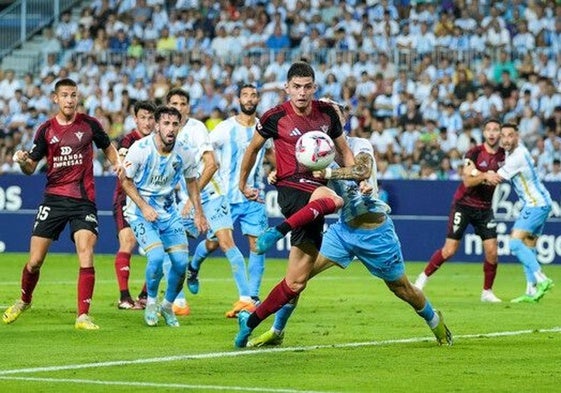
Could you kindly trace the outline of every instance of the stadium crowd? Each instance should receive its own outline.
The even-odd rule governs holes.
[[[481,124],[487,117],[520,124],[523,140],[533,154],[543,180],[561,182],[561,4],[555,1],[521,0],[498,1],[284,0],[259,1],[249,0],[94,0],[75,17],[70,11],[62,14],[59,21],[43,30],[43,62],[38,71],[19,76],[17,70],[0,70],[0,174],[20,172],[11,155],[19,148],[30,149],[34,130],[53,110],[50,94],[57,78],[69,77],[79,81],[82,97],[81,110],[99,119],[113,140],[123,136],[134,127],[132,108],[135,101],[149,99],[160,103],[172,87],[182,87],[191,94],[191,116],[204,121],[210,131],[221,120],[238,110],[237,88],[247,82],[257,86],[261,94],[259,113],[287,99],[282,81],[291,62],[304,57],[317,70],[318,96],[331,98],[346,106],[352,115],[346,127],[351,134],[370,139],[376,153],[380,179],[455,179],[465,151],[482,140]],[[98,175],[112,173],[101,155],[95,162]]]

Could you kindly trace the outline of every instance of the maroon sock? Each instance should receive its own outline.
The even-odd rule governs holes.
[[[79,272],[78,285],[78,315],[88,314],[93,293],[95,281],[95,271],[93,267],[87,268],[80,268]]]
[[[326,197],[314,200],[310,202],[287,219],[286,222],[292,229],[301,227],[311,222],[317,218],[333,213],[337,210],[337,206],[331,198]]]
[[[254,328],[262,321],[272,314],[279,310],[283,305],[287,303],[298,295],[298,293],[291,290],[287,284],[285,278],[281,282],[274,287],[266,298],[256,309],[254,313],[252,313],[248,321],[248,327]]]
[[[484,277],[484,284],[483,289],[485,290],[492,289],[493,284],[496,276],[498,265],[496,264],[492,264],[485,260],[483,265]]]
[[[23,269],[22,273],[21,282],[21,300],[26,303],[31,303],[33,293],[40,276],[40,271],[33,273],[29,272],[28,268],[26,263]]]
[[[114,264],[115,266],[115,271],[120,291],[128,291],[129,289],[128,285],[130,273],[130,264],[131,254],[124,252],[118,252],[116,256]]]
[[[424,271],[424,272],[427,276],[427,277],[432,275],[447,259],[444,259],[442,255],[441,249],[437,249],[431,257]]]

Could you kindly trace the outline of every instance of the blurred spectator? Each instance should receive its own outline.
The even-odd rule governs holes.
[[[561,160],[556,158],[552,162],[552,164],[550,172],[546,174],[543,178],[543,180],[548,181],[561,181]]]
[[[61,14],[61,20],[56,24],[55,33],[56,38],[60,41],[62,48],[67,49],[72,49],[75,44],[75,36],[78,31],[78,25],[75,21],[71,19],[71,11],[66,11]]]
[[[0,82],[0,97],[6,100],[9,100],[15,96],[16,90],[20,90],[24,87],[22,81],[17,78],[14,70],[12,69],[5,70],[3,79]]]

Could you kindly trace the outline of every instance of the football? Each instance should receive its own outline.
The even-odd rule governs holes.
[[[295,153],[297,161],[302,165],[311,170],[320,170],[329,166],[333,161],[335,157],[335,147],[331,138],[323,132],[319,131],[309,131],[301,136],[296,143]]]

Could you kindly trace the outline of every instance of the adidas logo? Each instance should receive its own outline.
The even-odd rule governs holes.
[[[53,136],[49,142],[49,144],[54,144],[60,142],[60,140],[55,136]]]
[[[484,168],[488,167],[488,163],[486,161],[482,161],[479,165],[480,167]]]
[[[296,128],[294,128],[290,133],[289,135],[292,136],[301,136],[302,134],[302,132]]]

